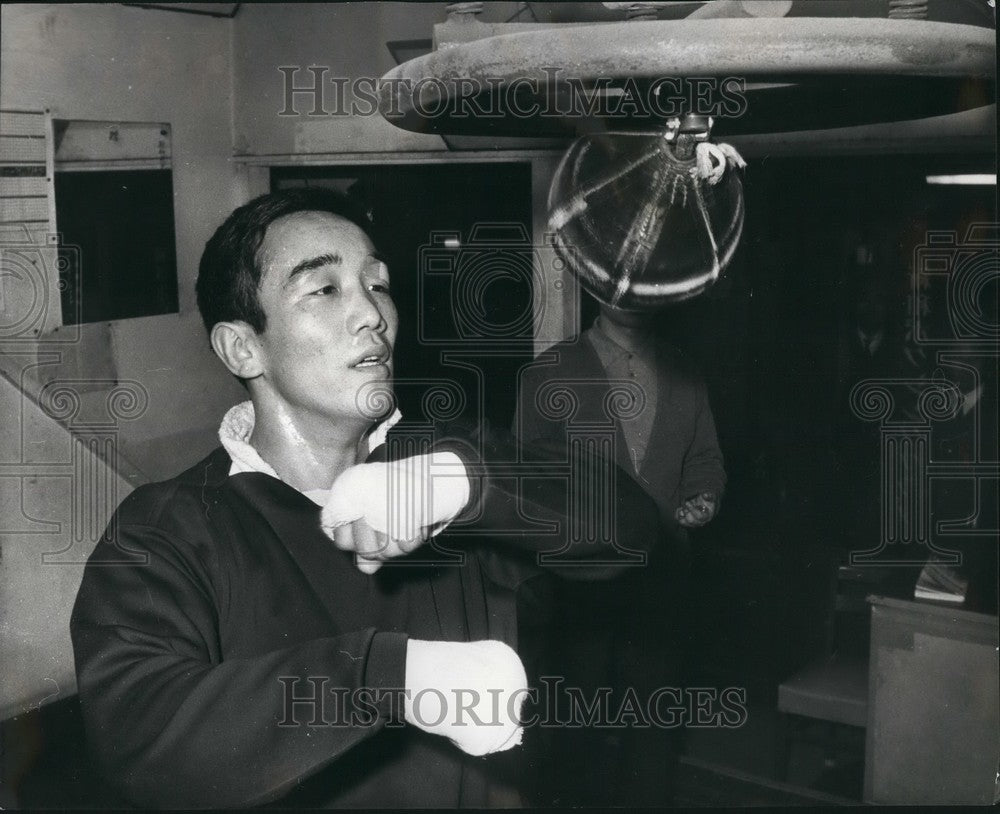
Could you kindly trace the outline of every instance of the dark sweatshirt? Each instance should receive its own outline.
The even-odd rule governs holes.
[[[407,638],[456,641],[496,639],[517,647],[517,588],[541,570],[538,554],[566,549],[549,571],[584,580],[615,576],[621,566],[584,564],[589,558],[607,559],[608,545],[577,540],[567,518],[565,452],[557,447],[531,453],[533,478],[524,479],[524,460],[510,442],[480,435],[470,446],[453,445],[473,473],[473,497],[464,516],[427,546],[369,576],[356,569],[352,554],[338,550],[319,528],[319,507],[293,488],[263,473],[228,474],[232,461],[222,448],[173,480],[140,487],[124,501],[87,565],[70,624],[89,749],[102,772],[129,800],[143,807],[223,807],[273,803],[329,807],[449,807],[490,805],[496,772],[515,753],[479,758],[468,757],[445,739],[404,724],[398,692],[404,688]],[[650,501],[628,476],[616,470],[614,539],[622,548],[646,551],[662,533]],[[369,460],[387,456],[384,445]]]

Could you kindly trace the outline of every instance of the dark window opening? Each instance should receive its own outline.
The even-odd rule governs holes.
[[[60,286],[64,324],[90,323],[178,312],[178,295],[174,229],[172,173],[166,170],[150,170],[57,172],[55,176],[56,222],[61,238]]]

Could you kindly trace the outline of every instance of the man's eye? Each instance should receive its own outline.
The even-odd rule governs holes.
[[[369,285],[369,289],[376,292],[383,293],[390,293],[390,288],[388,283],[383,281],[377,281],[379,282],[374,282]]]
[[[325,295],[335,293],[337,288],[333,285],[326,285],[321,288],[316,290],[310,293],[317,295]]]

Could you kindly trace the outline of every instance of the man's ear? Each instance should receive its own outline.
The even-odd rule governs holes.
[[[257,338],[257,332],[245,321],[218,322],[211,330],[210,339],[213,350],[233,375],[245,380],[256,378],[263,373],[263,350]]]

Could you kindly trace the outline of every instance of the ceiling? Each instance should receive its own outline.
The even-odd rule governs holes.
[[[526,2],[518,4],[519,9],[514,16],[518,22],[560,23],[565,22],[608,22],[624,20],[625,13],[621,8],[613,8],[622,4],[592,2]],[[794,0],[789,16],[831,17],[888,17],[890,0]],[[995,10],[988,0],[927,0],[927,19],[936,21],[995,27]],[[216,17],[232,18],[238,13],[241,3],[132,3],[122,4],[143,8]],[[696,0],[674,0],[660,4],[657,16],[661,19],[680,19],[707,4]],[[497,7],[510,7],[511,3],[497,3]]]
[[[149,9],[194,14],[215,17],[231,18],[235,16],[241,4],[237,3],[142,3],[130,2],[123,5]]]

